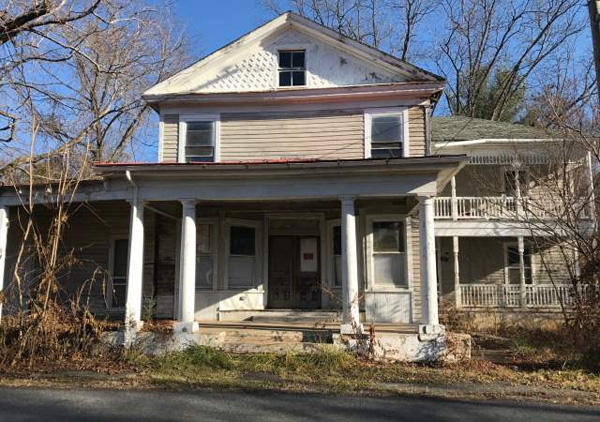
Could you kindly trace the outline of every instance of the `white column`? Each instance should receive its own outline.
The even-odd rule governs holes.
[[[356,233],[355,201],[355,197],[340,197],[342,207],[341,212],[342,216],[341,220],[342,234],[342,280],[343,302],[343,312],[342,333],[351,334],[363,330],[360,323],[359,300],[358,267],[357,238]]]
[[[0,293],[3,291],[4,287],[5,265],[6,263],[7,243],[8,234],[9,218],[9,212],[7,206],[0,206]],[[2,304],[0,301],[0,321],[2,317]]]
[[[134,338],[135,334],[142,326],[141,315],[142,303],[143,281],[144,221],[144,203],[140,201],[131,202],[130,226],[128,260],[127,285],[127,296],[125,308],[125,345],[129,345]]]
[[[460,285],[460,281],[459,250],[459,237],[455,236],[452,238],[453,242],[453,253],[454,275],[454,279],[455,301],[456,307],[459,308],[462,306],[462,301]]]
[[[180,251],[180,263],[179,302],[178,321],[175,325],[175,331],[186,332],[191,333],[197,329],[197,323],[195,323],[195,295],[196,273],[196,200],[182,200],[181,244]]]
[[[520,278],[520,288],[521,306],[526,308],[526,279],[525,275],[524,252],[524,240],[523,236],[519,236],[518,239],[519,266],[520,272],[519,270]]]
[[[420,221],[421,266],[421,285],[422,307],[422,320],[424,325],[430,326],[439,325],[438,305],[436,271],[435,237],[434,220],[434,201],[432,197],[419,197],[420,207],[420,213],[419,217]]]
[[[456,193],[456,179],[454,175],[451,179],[451,209],[452,219],[456,221],[457,219],[458,221],[458,203]]]

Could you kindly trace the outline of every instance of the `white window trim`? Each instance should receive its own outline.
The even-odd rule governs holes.
[[[218,234],[218,218],[197,218],[196,221],[197,226],[200,225],[209,225],[210,229],[211,242],[210,246],[210,250],[212,270],[212,288],[198,288],[196,285],[196,291],[200,292],[214,290],[212,291],[219,289],[217,284],[218,280],[218,241],[219,243]]]
[[[508,242],[503,242],[504,269],[504,284],[506,285],[510,284],[509,270],[508,259],[508,248],[513,247],[518,249],[518,242],[512,241]],[[530,257],[531,277],[531,281],[530,285],[538,284],[536,282],[536,273],[534,263],[534,253],[532,244],[525,241],[525,248],[530,248]]]
[[[224,228],[225,232],[223,237],[225,242],[225,263],[223,271],[224,279],[224,290],[230,290],[229,283],[230,240],[231,227],[234,226],[251,227],[255,229],[255,268],[254,281],[252,286],[231,288],[234,291],[245,291],[256,292],[261,291],[261,285],[263,285],[263,264],[262,241],[263,233],[262,229],[263,223],[261,221],[238,219],[225,219],[224,224]]]
[[[408,107],[397,107],[393,108],[386,108],[368,109],[364,111],[364,158],[371,158],[371,131],[372,117],[375,116],[396,115],[401,114],[403,127],[402,130],[403,137],[402,141],[403,145],[403,157],[410,157],[410,150],[409,146],[410,142],[409,133],[409,116]]]
[[[113,277],[115,258],[116,246],[116,242],[120,240],[128,240],[128,249],[129,247],[129,238],[126,236],[115,236],[109,238],[109,251],[108,268],[109,278],[105,288],[105,294],[106,302],[108,310],[112,312],[125,310],[125,306],[118,307],[113,305]],[[125,277],[125,281],[126,289],[127,291],[128,279],[128,274],[126,273]],[[127,260],[129,260],[129,250],[128,255]]]
[[[274,86],[278,89],[284,90],[288,89],[300,89],[310,87],[309,78],[309,54],[308,49],[306,45],[296,44],[284,44],[282,45],[277,45],[274,52],[276,65],[274,67],[273,74]],[[288,50],[305,50],[305,85],[301,86],[300,85],[294,86],[279,86],[279,52]]]
[[[341,226],[341,219],[334,219],[332,220],[328,220],[326,224],[327,229],[326,238],[326,258],[327,284],[330,289],[340,290],[342,287],[341,285],[337,286],[335,284],[335,271],[334,260],[333,247],[334,245],[333,228],[337,226]]]
[[[178,137],[179,141],[178,152],[178,163],[185,163],[185,152],[187,128],[187,123],[190,121],[213,121],[215,125],[214,135],[214,162],[220,162],[220,139],[221,131],[220,113],[208,113],[204,114],[185,114],[179,115]]]
[[[411,218],[403,214],[374,214],[372,215],[367,215],[365,223],[366,245],[367,281],[365,291],[380,292],[412,292],[414,287],[412,273],[412,253]],[[404,225],[404,229],[406,277],[406,287],[396,286],[376,286],[374,278],[373,236],[373,223],[382,221],[402,221]]]

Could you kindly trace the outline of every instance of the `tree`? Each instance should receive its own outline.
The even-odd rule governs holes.
[[[144,138],[149,111],[139,96],[145,89],[180,69],[187,60],[183,37],[174,30],[175,24],[163,6],[148,6],[144,1],[106,0],[71,1],[44,0],[31,6],[29,2],[14,1],[7,4],[2,14],[3,30],[0,37],[5,53],[0,65],[2,76],[0,96],[6,100],[0,107],[0,113],[5,119],[2,150],[6,158],[0,164],[0,177],[19,180],[30,171],[26,164],[31,160],[33,171],[41,175],[40,166],[52,163],[52,157],[70,150],[85,154],[86,158],[75,155],[71,161],[74,170],[90,161],[113,161],[134,156]],[[33,120],[37,123],[35,145],[30,142]]]

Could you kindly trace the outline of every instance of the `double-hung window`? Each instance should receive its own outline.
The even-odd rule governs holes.
[[[218,161],[218,143],[219,121],[218,116],[212,115],[198,116],[181,116],[180,125],[180,136],[181,144],[180,157],[179,162],[191,163],[214,162]]]
[[[129,243],[128,239],[113,239],[111,247],[111,255],[109,261],[110,277],[110,281],[107,285],[108,288],[107,295],[108,304],[111,309],[120,309],[125,306],[127,290],[127,278],[128,256],[128,251]]]
[[[254,226],[234,223],[229,226],[229,242],[228,287],[234,289],[241,289],[254,287],[256,284],[258,262],[257,261],[257,235],[258,227]]]
[[[332,269],[333,283],[334,287],[338,287],[342,286],[342,242],[341,225],[335,225],[331,227],[332,243]]]
[[[214,232],[215,224],[199,221],[197,225],[197,240],[196,269],[196,289],[212,289],[214,277],[215,247],[216,237]]]
[[[296,86],[306,86],[305,50],[280,50],[278,53],[278,70],[279,86],[283,87]]]
[[[367,112],[365,120],[365,138],[366,136],[365,149],[367,158],[396,158],[408,156],[408,142],[407,135],[408,131],[407,110],[397,110],[375,111]]]
[[[520,284],[521,275],[520,268],[520,257],[517,243],[509,243],[504,245],[505,247],[505,262],[506,266],[505,270],[506,284]],[[525,277],[525,284],[532,284],[533,280],[532,261],[532,249],[530,244],[525,244],[523,253]]]
[[[405,233],[405,225],[403,221],[372,221],[372,258],[374,285],[377,287],[400,287],[404,288],[408,287],[407,270],[406,266]]]

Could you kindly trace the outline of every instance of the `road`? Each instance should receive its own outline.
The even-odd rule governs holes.
[[[350,396],[332,396],[273,393],[208,392],[71,390],[14,389],[0,388],[0,421],[14,422],[27,421],[63,422],[80,421],[92,422],[187,421],[310,421],[396,421],[427,422],[444,421],[481,422],[506,421],[583,422],[600,420],[600,408],[579,407],[566,407],[536,404],[514,404],[494,402],[465,402],[452,400],[402,397],[388,398],[366,398]]]

